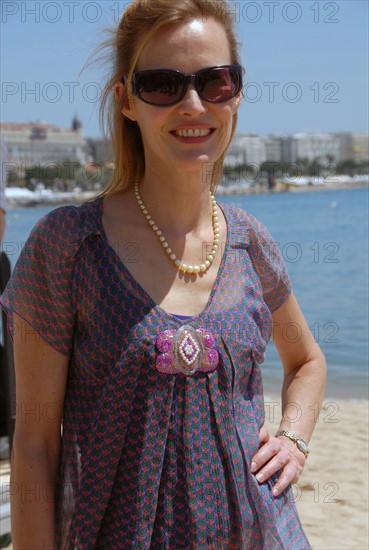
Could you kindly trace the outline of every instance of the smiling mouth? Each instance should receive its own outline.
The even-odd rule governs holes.
[[[201,129],[186,129],[175,131],[173,132],[175,136],[186,138],[193,138],[206,137],[211,134],[213,130],[209,128],[203,128]]]

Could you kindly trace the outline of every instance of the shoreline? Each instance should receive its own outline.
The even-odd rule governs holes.
[[[240,186],[237,188],[231,185],[229,190],[220,186],[216,193],[216,197],[248,196],[261,195],[276,195],[294,193],[335,191],[364,188],[369,188],[369,181],[365,182],[347,183],[316,185],[290,185],[287,187],[281,184],[277,184],[276,188],[271,190],[265,188],[265,186],[257,185],[249,188]],[[86,201],[91,200],[100,193],[96,191],[89,191],[77,193],[60,193],[53,195],[39,195],[35,193],[36,196],[32,196],[6,197],[9,210],[22,207],[53,206],[61,206],[71,204],[79,205]]]
[[[288,187],[282,184],[277,184],[276,188],[271,190],[268,189],[263,186],[256,186],[248,188],[241,187],[230,192],[227,192],[226,188],[221,191],[216,193],[219,196],[248,195],[264,195],[283,194],[292,193],[315,192],[332,191],[365,188],[369,188],[369,179],[365,182],[340,183],[319,185],[288,185]]]

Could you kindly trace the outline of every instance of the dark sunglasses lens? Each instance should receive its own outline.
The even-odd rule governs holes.
[[[212,102],[223,102],[228,100],[235,96],[240,90],[240,77],[237,68],[222,67],[206,70],[200,72],[197,79],[197,83],[200,93],[205,100]]]
[[[176,102],[181,95],[183,88],[183,78],[178,74],[168,71],[149,71],[138,74],[137,86],[140,97],[145,101],[155,105],[164,105]]]
[[[188,80],[188,77],[178,72],[167,69],[161,70],[149,70],[135,73],[135,93],[144,101],[150,104],[160,106],[172,105],[180,101],[184,95]],[[242,86],[242,79],[238,67],[232,67],[224,66],[222,67],[215,67],[198,71],[195,76],[195,87],[202,99],[210,102],[219,103],[227,101],[235,96],[240,90]]]

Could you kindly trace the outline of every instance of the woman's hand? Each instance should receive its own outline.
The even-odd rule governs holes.
[[[303,453],[299,450],[294,442],[284,436],[276,437],[272,436],[264,426],[260,431],[260,441],[261,445],[258,451],[252,460],[251,468],[251,472],[255,474],[259,483],[263,483],[275,473],[282,469],[282,472],[272,490],[273,496],[279,496],[283,491],[287,487],[292,483],[296,483],[300,476],[304,467],[306,459]]]

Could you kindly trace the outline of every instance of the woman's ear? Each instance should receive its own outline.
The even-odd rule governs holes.
[[[240,93],[235,96],[232,108],[233,114],[236,114],[241,104],[242,96],[242,94]]]
[[[126,85],[120,82],[114,86],[114,94],[117,101],[122,101],[122,114],[131,120],[136,121],[134,106],[133,102],[130,101],[127,91]]]

